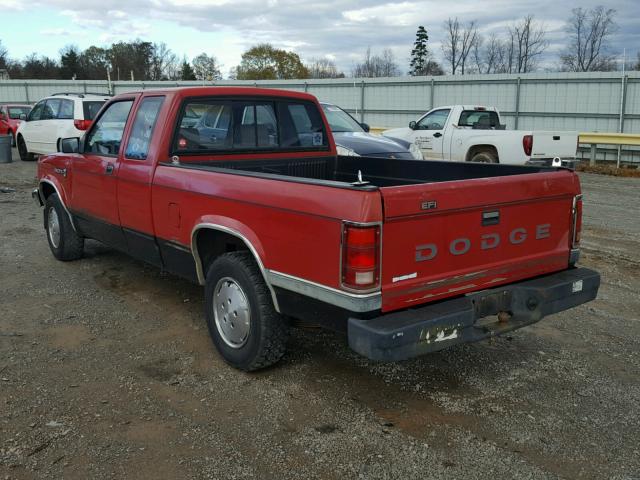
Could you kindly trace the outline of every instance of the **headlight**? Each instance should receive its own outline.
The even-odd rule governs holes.
[[[339,145],[337,145],[337,154],[343,156],[361,156],[353,150],[349,148]]]
[[[416,143],[412,143],[410,146],[409,150],[415,160],[424,160],[424,157],[420,149],[417,145]]]

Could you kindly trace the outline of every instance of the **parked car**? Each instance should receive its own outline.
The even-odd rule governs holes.
[[[79,137],[87,130],[95,116],[102,106],[110,97],[104,94],[58,93],[43,99],[36,103],[29,113],[25,121],[18,127],[16,141],[21,160],[35,160],[37,155],[54,153],[59,151],[61,138]]]
[[[493,107],[455,105],[435,108],[428,112],[417,121],[410,122],[409,127],[387,130],[381,134],[387,137],[417,143],[426,159],[516,164],[552,165],[554,158],[561,159],[555,163],[571,166],[576,157],[578,138],[578,132],[540,131],[506,131],[497,109]]]
[[[360,156],[369,156],[396,159],[413,159],[422,160],[423,156],[419,148],[414,143],[398,139],[394,140],[377,135],[369,134],[369,125],[357,121],[347,112],[335,105],[321,101],[321,106],[329,124],[336,144],[339,155]]]
[[[32,106],[25,104],[8,104],[4,105],[0,105],[0,135],[12,135],[12,146],[15,146],[16,142],[16,132],[19,126],[26,118]]]
[[[32,196],[44,209],[44,225],[50,249],[57,260],[68,261],[82,257],[84,240],[90,237],[205,287],[204,311],[212,340],[224,359],[238,369],[254,370],[276,363],[284,355],[290,318],[297,318],[345,332],[352,349],[374,360],[395,361],[508,332],[594,299],[601,281],[598,272],[574,266],[578,260],[582,207],[579,179],[575,172],[562,168],[486,165],[337,155],[334,139],[317,100],[306,93],[254,88],[190,87],[120,94],[107,103],[83,138],[62,139],[62,154],[41,157],[37,168],[38,186]],[[210,115],[212,120],[227,118],[229,122],[213,122],[215,134],[195,128],[192,116]]]

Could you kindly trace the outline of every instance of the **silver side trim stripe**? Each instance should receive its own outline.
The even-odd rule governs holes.
[[[46,183],[51,186],[52,186],[58,196],[61,203],[64,209],[67,214],[73,229],[77,231],[73,218],[71,214],[63,200],[61,195],[55,184],[48,180],[44,179],[40,181],[38,188],[40,199],[44,205],[44,196],[42,190],[42,183]]]
[[[297,277],[272,270],[266,270],[267,283],[288,290],[355,312],[365,312],[377,310],[381,308],[381,293],[377,292],[366,294],[355,294],[339,290]]]

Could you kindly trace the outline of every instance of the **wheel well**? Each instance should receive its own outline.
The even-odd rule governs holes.
[[[195,243],[202,268],[203,275],[205,276],[209,266],[216,258],[225,253],[239,251],[250,251],[248,245],[240,238],[229,233],[208,228],[204,228],[197,231]]]
[[[45,201],[48,197],[56,192],[55,188],[50,184],[46,182],[42,182],[40,185],[40,189],[43,201],[44,199]]]
[[[491,153],[498,161],[499,159],[497,150],[495,146],[491,145],[473,145],[469,150],[466,157],[465,161],[470,161],[477,153],[486,152]]]

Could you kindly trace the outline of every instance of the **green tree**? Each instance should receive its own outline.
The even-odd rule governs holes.
[[[196,77],[194,72],[190,64],[186,60],[183,60],[181,68],[180,75],[181,80],[196,80]]]
[[[82,52],[79,59],[81,70],[83,73],[83,79],[88,79],[92,80],[105,79],[107,78],[107,70],[109,70],[109,63],[106,50],[100,47],[90,46]]]
[[[58,79],[60,74],[60,70],[56,61],[48,57],[44,56],[38,57],[35,52],[24,59],[22,67],[22,77],[26,79]]]
[[[210,56],[205,53],[202,53],[195,57],[192,62],[193,66],[193,71],[197,79],[203,81],[213,81],[222,79],[222,75],[220,69],[221,65],[215,56]]]
[[[2,41],[0,39],[0,68],[4,69],[7,68],[8,64],[8,50],[2,45]]]
[[[75,78],[79,79],[83,79],[83,74],[80,61],[80,53],[77,46],[69,45],[60,50],[60,74],[61,78],[66,80]]]
[[[429,39],[427,32],[424,26],[419,26],[416,35],[416,39],[414,43],[414,46],[411,52],[410,69],[409,74],[413,76],[425,75],[425,68],[430,58],[430,53],[428,49],[427,43]]]
[[[266,43],[255,46],[243,53],[240,65],[236,69],[236,79],[243,80],[280,79],[295,79],[308,78],[309,72],[296,53],[278,49],[269,44]]]
[[[146,80],[151,78],[151,67],[152,63],[153,47],[152,43],[138,40],[131,42],[120,42],[112,44],[107,51],[107,57],[109,61],[113,80],[130,80],[132,71],[135,80]]]

